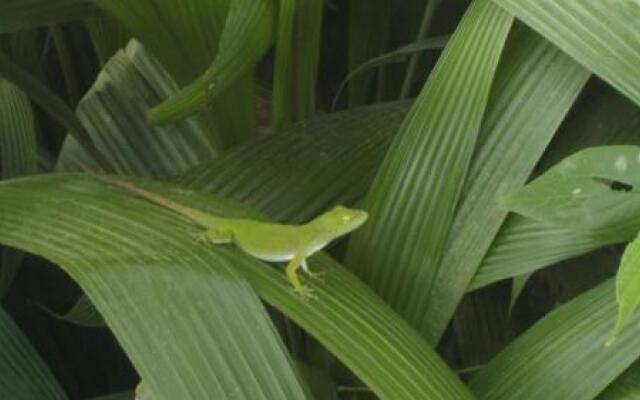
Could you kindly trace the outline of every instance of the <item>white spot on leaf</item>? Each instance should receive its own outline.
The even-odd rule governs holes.
[[[623,172],[627,169],[628,165],[627,158],[624,156],[622,155],[618,157],[615,162],[615,167],[619,172]]]
[[[582,189],[580,188],[576,188],[574,189],[573,189],[571,193],[573,194],[571,195],[578,195],[582,193]]]

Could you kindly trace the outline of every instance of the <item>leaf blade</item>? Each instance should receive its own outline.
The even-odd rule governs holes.
[[[369,223],[355,234],[348,253],[347,264],[362,269],[356,271],[397,310],[433,342],[438,334],[427,332],[424,318],[436,266],[440,258],[479,129],[493,77],[502,48],[512,21],[508,15],[490,2],[477,1],[472,4],[452,37],[424,89],[404,123],[369,192],[366,209],[370,214]],[[482,55],[470,50],[482,48]]]

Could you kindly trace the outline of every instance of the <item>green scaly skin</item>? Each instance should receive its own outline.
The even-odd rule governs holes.
[[[245,252],[261,260],[271,262],[288,262],[285,272],[295,291],[304,297],[311,297],[311,289],[301,283],[297,273],[299,268],[312,276],[307,266],[306,259],[323,248],[330,242],[357,229],[366,221],[368,214],[364,211],[338,206],[303,225],[288,225],[250,220],[219,217],[182,205],[162,196],[147,191],[125,181],[87,171],[89,174],[98,180],[118,187],[150,202],[173,211],[191,220],[206,229],[197,240],[201,242],[215,244],[233,243]]]

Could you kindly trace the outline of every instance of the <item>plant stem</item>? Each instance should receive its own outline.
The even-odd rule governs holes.
[[[434,14],[441,1],[442,0],[430,0],[426,5],[419,31],[415,42],[418,43],[422,41],[427,35],[430,29]],[[405,78],[402,88],[401,87],[400,99],[404,99],[408,98],[412,84],[420,58],[420,53],[413,54],[409,61]]]

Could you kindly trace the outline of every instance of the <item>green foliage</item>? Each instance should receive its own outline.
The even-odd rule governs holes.
[[[334,1],[312,0],[6,0],[0,3],[0,340],[0,398],[15,399],[460,399],[618,399],[638,397],[640,292],[638,282],[640,135],[640,7],[635,1],[507,0],[366,0]],[[302,277],[318,297],[304,301],[292,291],[281,266],[252,258],[233,245],[206,246],[196,242],[197,228],[176,214],[82,174],[84,168],[116,174],[151,191],[213,214],[300,224],[338,204],[366,209],[371,217],[361,229],[310,258],[311,269],[324,273],[321,280]]]

